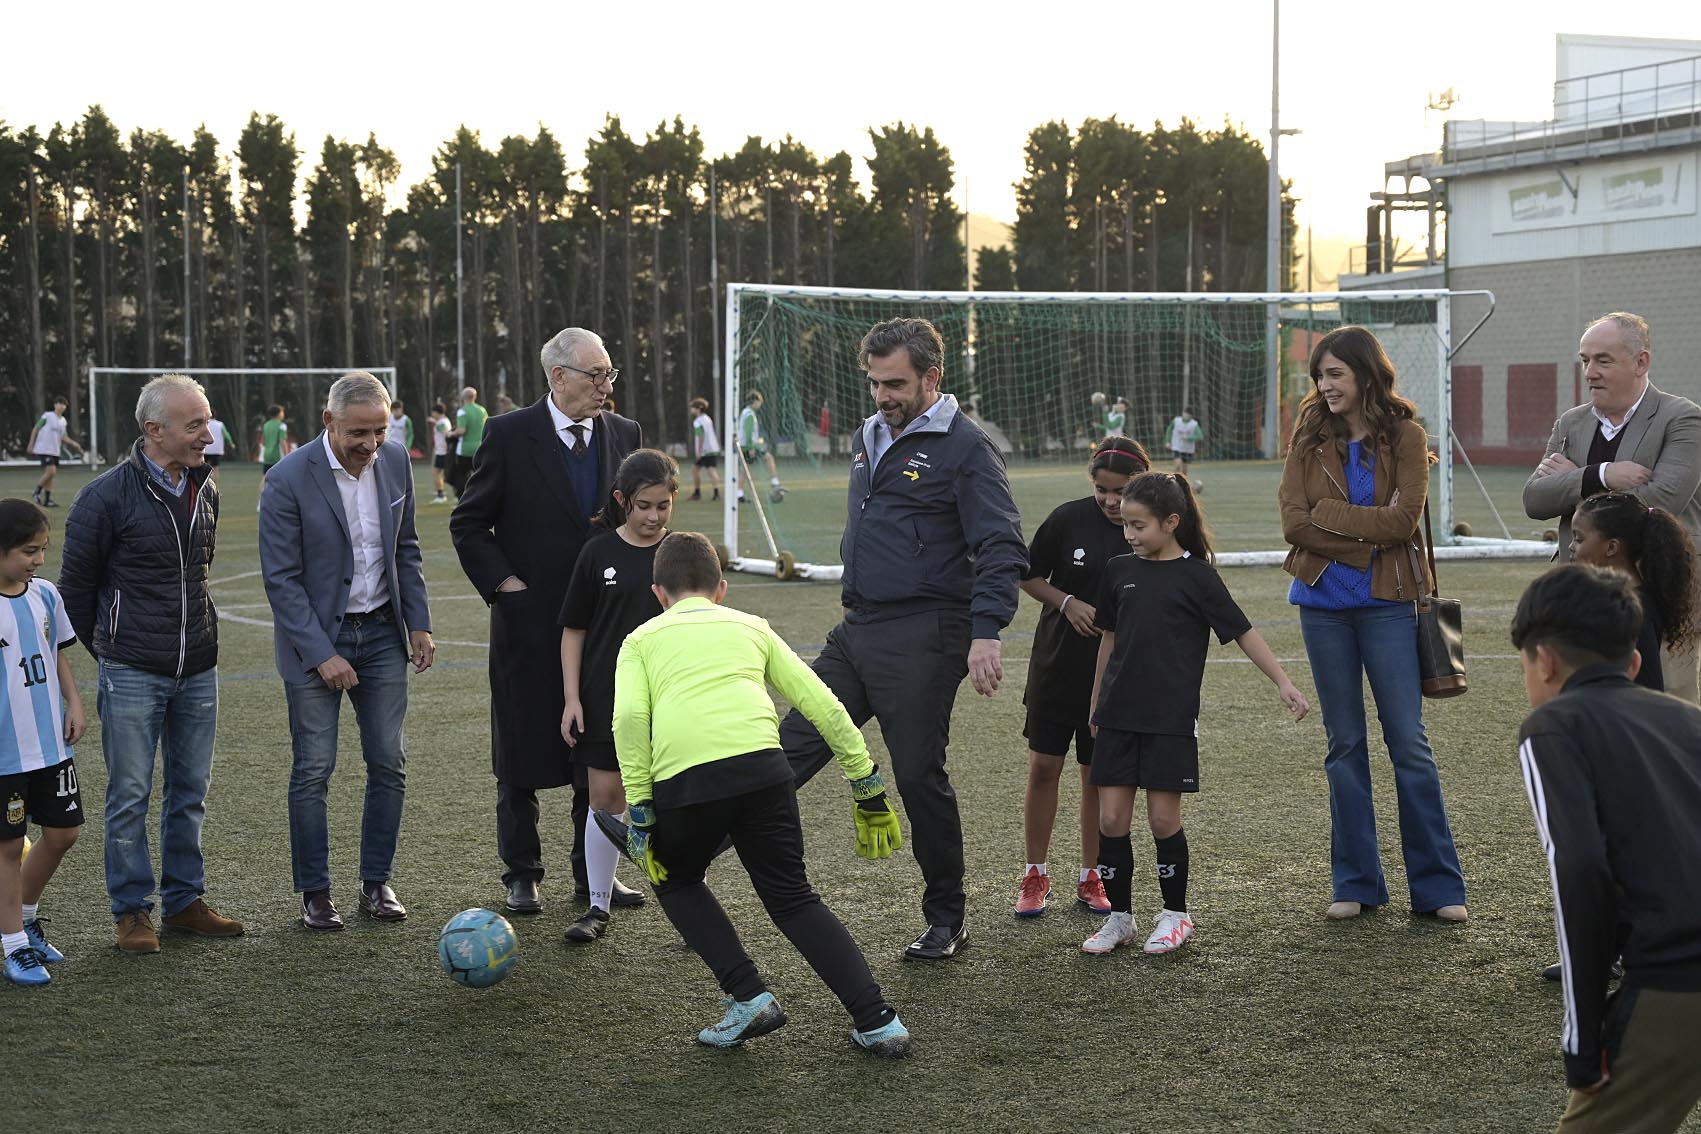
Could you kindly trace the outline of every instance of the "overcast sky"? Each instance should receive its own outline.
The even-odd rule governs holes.
[[[403,186],[424,177],[432,151],[462,122],[481,131],[486,144],[548,124],[576,166],[588,138],[611,111],[637,137],[675,113],[700,127],[710,155],[737,149],[748,135],[794,136],[819,153],[869,154],[867,127],[901,120],[933,127],[952,152],[970,210],[1012,220],[1026,133],[1039,122],[1113,116],[1140,127],[1190,117],[1204,129],[1232,121],[1264,139],[1270,127],[1270,0],[1169,4],[1075,0],[1047,3],[681,3],[379,3],[306,0],[285,4],[178,3],[151,10],[97,0],[68,8],[40,3],[8,6],[6,66],[0,73],[0,120],[45,128],[100,102],[122,130],[157,127],[184,141],[203,122],[230,148],[251,110],[278,114],[295,132],[306,176],[327,133],[360,141],[370,132],[400,157]],[[1299,220],[1322,236],[1361,241],[1367,194],[1382,187],[1383,162],[1438,147],[1443,114],[1425,109],[1432,93],[1456,89],[1455,117],[1542,119],[1551,114],[1556,31],[1701,40],[1701,4],[1627,0],[1611,5],[1555,0],[1432,7],[1287,0],[1282,5],[1282,121],[1304,133],[1282,141],[1280,166],[1302,199]],[[1469,26],[1437,16],[1471,16]]]

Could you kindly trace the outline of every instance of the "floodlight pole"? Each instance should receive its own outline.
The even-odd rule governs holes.
[[[189,188],[189,168],[187,164],[183,167],[183,192],[184,264],[183,321],[184,368],[193,367],[192,350],[192,295],[190,203]]]
[[[1272,89],[1271,126],[1268,161],[1266,260],[1266,292],[1272,294],[1281,292],[1280,255],[1281,221],[1281,185],[1278,162],[1279,140],[1281,134],[1279,108],[1279,46],[1280,0],[1272,0]],[[1277,434],[1281,388],[1279,321],[1280,303],[1270,302],[1266,312],[1266,385],[1262,434],[1262,453],[1265,458],[1274,458],[1280,452]]]
[[[458,160],[455,169],[455,219],[456,241],[456,306],[457,394],[465,386],[463,308],[462,209],[462,165]]]
[[[710,211],[709,224],[711,248],[710,270],[710,289],[711,343],[715,344],[711,352],[712,371],[711,396],[718,403],[722,398],[721,383],[722,374],[720,350],[717,230],[718,214],[718,202],[716,173],[712,161],[709,170],[709,199]],[[712,418],[719,417],[718,413],[712,412]]]

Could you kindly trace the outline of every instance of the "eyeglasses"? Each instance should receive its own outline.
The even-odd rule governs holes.
[[[561,368],[585,375],[594,385],[604,382],[612,389],[617,380],[620,372],[618,368],[610,368],[600,371],[586,370],[566,364],[558,364]]]

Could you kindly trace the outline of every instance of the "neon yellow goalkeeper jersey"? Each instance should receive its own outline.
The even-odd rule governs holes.
[[[654,784],[705,764],[779,746],[778,717],[766,688],[771,683],[817,728],[830,745],[848,779],[861,779],[874,769],[862,733],[830,689],[760,617],[715,604],[710,598],[692,595],[636,628],[623,642],[617,661],[613,729],[626,798],[636,803],[654,799]]]

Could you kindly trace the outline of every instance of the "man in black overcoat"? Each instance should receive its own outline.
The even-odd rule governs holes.
[[[560,731],[564,702],[558,617],[572,567],[591,532],[590,519],[609,497],[620,461],[643,442],[638,423],[602,409],[618,375],[598,334],[570,327],[553,337],[539,352],[550,394],[524,409],[490,418],[465,491],[450,519],[451,537],[467,577],[491,606],[490,659],[493,770],[497,780],[497,849],[506,866],[507,909],[519,913],[541,912],[538,884],[544,875],[537,790],[573,784],[574,868],[578,891],[588,897],[582,858],[587,802],[582,777],[576,783],[569,751]],[[615,882],[614,905],[632,905],[644,899]]]

